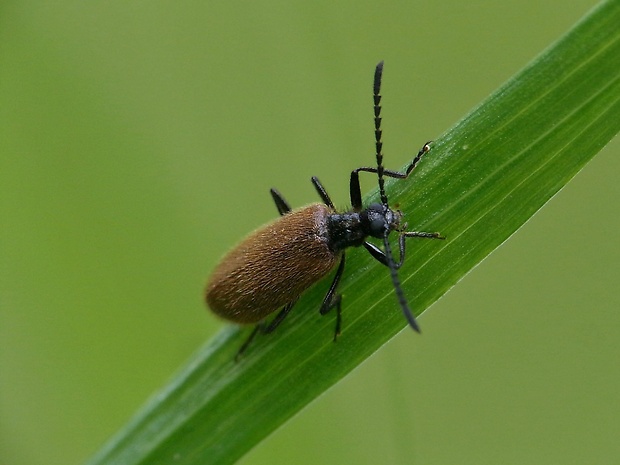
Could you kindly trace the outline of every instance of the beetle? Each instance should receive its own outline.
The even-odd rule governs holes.
[[[405,239],[410,237],[444,239],[438,232],[407,231],[401,211],[390,208],[384,186],[384,177],[407,179],[420,160],[430,149],[430,141],[422,147],[403,173],[383,168],[380,91],[383,69],[383,60],[376,65],[373,87],[376,167],[360,167],[350,173],[350,200],[352,208],[345,212],[338,212],[319,179],[313,176],[311,180],[323,203],[315,203],[293,210],[281,194],[275,189],[269,190],[281,217],[255,231],[224,256],[209,278],[206,288],[206,302],[213,312],[226,320],[240,325],[257,324],[237,354],[237,358],[245,351],[258,332],[271,333],[282,323],[304,291],[337,268],[319,311],[322,316],[336,307],[334,342],[342,330],[341,295],[336,292],[345,268],[345,250],[349,247],[363,246],[374,258],[389,269],[398,302],[410,327],[419,332],[419,327],[403,293],[397,273],[405,259]],[[363,207],[359,178],[359,172],[377,173],[380,202]],[[392,231],[398,232],[399,260],[395,260],[388,237]],[[370,237],[383,240],[383,249],[366,240]],[[276,310],[280,310],[269,323],[265,319]]]

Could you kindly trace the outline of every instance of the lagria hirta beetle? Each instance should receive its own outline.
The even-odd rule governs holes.
[[[384,177],[406,179],[430,148],[429,142],[425,144],[403,173],[383,168],[380,92],[383,62],[376,66],[373,84],[376,167],[361,167],[351,171],[350,184],[351,211],[338,212],[323,186],[315,176],[311,179],[323,203],[316,203],[293,210],[277,190],[271,188],[271,194],[281,217],[250,234],[224,257],[211,275],[206,287],[206,301],[211,310],[221,317],[236,324],[257,324],[254,330],[238,352],[238,357],[246,350],[257,332],[272,333],[289,313],[303,292],[336,268],[332,282],[319,310],[321,316],[336,308],[335,341],[341,330],[341,295],[336,292],[345,267],[345,249],[354,246],[362,246],[378,261],[389,269],[397,299],[410,326],[419,333],[419,327],[403,293],[397,273],[405,258],[405,239],[411,237],[444,239],[438,232],[406,231],[401,212],[390,208],[384,186]],[[363,207],[359,178],[359,172],[377,173],[381,202]],[[399,260],[395,260],[388,237],[393,230],[398,233]],[[382,248],[367,241],[368,237],[382,239]],[[267,323],[266,318],[277,310],[276,316]]]

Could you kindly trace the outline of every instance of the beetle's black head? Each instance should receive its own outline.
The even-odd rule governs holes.
[[[360,213],[360,219],[361,227],[365,235],[377,238],[384,238],[387,232],[400,229],[400,221],[402,216],[400,212],[390,209],[388,205],[377,203],[373,203]]]

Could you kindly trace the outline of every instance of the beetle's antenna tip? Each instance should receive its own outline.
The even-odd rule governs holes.
[[[379,91],[381,83],[381,79],[383,70],[384,62],[382,59],[376,66],[374,80],[374,84],[373,89],[375,94],[379,94]]]

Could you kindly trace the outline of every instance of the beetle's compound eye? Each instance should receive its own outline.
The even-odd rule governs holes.
[[[382,235],[383,232],[385,228],[385,221],[379,218],[373,220],[370,224],[370,228],[372,236]]]
[[[362,220],[365,224],[363,225],[368,235],[375,237],[383,237],[385,229],[387,227],[385,206],[379,203],[374,203],[369,205],[365,211],[361,213]]]

